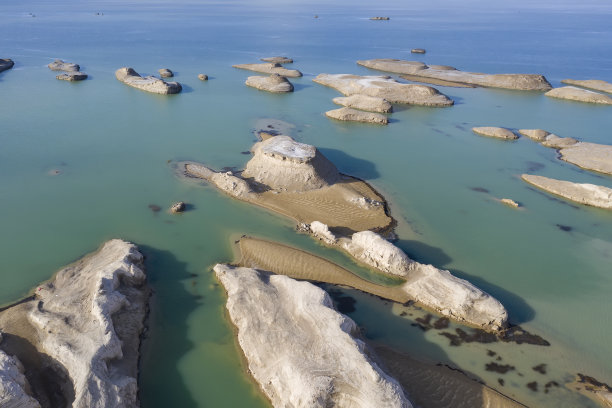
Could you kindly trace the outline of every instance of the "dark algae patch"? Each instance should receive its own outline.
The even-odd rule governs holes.
[[[425,315],[427,316],[417,318],[415,319],[417,323],[411,323],[412,326],[418,327],[424,331],[426,331],[433,328],[433,329],[440,330],[448,328],[450,323],[449,319],[445,317],[441,317],[437,319],[432,323],[433,316],[430,314]]]
[[[470,187],[471,190],[476,192],[485,193],[489,193],[491,192],[487,189],[482,187]]]
[[[528,383],[525,385],[531,390],[535,392],[538,392],[538,383],[535,381]]]
[[[544,388],[545,388],[544,392],[547,393],[548,393],[550,388],[553,387],[559,387],[559,383],[558,383],[555,381],[549,381],[549,382],[545,384]]]
[[[487,371],[500,373],[501,374],[505,374],[510,371],[515,370],[515,367],[511,365],[501,365],[494,362],[490,362],[485,365],[485,368]]]
[[[524,330],[519,326],[512,326],[500,333],[500,337],[501,341],[506,342],[515,342],[518,344],[525,344],[545,346],[550,346],[549,342],[540,336],[530,333]]]
[[[556,224],[557,227],[561,230],[565,232],[570,232],[574,229],[570,226],[560,224]]]
[[[542,363],[531,368],[535,371],[541,374],[545,375],[547,372],[546,367],[547,369],[547,365],[544,363]]]
[[[345,294],[339,290],[335,289],[328,289],[328,293],[332,298],[336,306],[337,310],[341,313],[345,314],[354,312],[356,310],[355,306],[356,300],[352,297]]]
[[[464,330],[460,328],[455,329],[456,334],[448,332],[442,332],[438,334],[448,338],[451,346],[459,346],[464,343],[470,343],[474,342],[483,343],[493,343],[498,341],[497,335],[492,333],[487,332],[483,330],[477,329],[471,329],[471,333],[469,333]]]
[[[498,378],[498,382],[500,386],[504,386],[505,383],[504,379],[500,378]]]
[[[601,382],[590,376],[585,375],[578,372],[576,381],[577,383],[584,384],[584,388],[589,391],[598,392],[596,391],[612,392],[612,387],[605,383]]]
[[[448,332],[441,332],[440,335],[447,337],[450,341],[450,345],[454,346],[458,346],[464,343],[470,343],[474,342],[486,344],[500,341],[508,343],[513,342],[519,344],[529,344],[534,345],[549,346],[550,343],[538,335],[532,334],[524,330],[519,326],[512,326],[498,333],[492,333],[479,329],[468,329],[469,332],[460,328],[455,329],[456,334]]]

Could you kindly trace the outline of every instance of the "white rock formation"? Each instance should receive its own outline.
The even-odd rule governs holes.
[[[570,137],[560,137],[554,134],[549,134],[541,143],[542,146],[548,147],[556,149],[561,149],[570,146],[574,145],[579,142],[575,139]]]
[[[345,121],[362,122],[364,123],[381,124],[385,125],[388,124],[388,119],[385,115],[378,113],[370,112],[366,112],[346,107],[328,111],[324,114],[328,117],[336,120]]]
[[[277,191],[304,191],[318,189],[336,182],[340,176],[336,167],[313,146],[297,142],[288,136],[276,136],[255,144],[252,149],[254,156],[247,164],[242,176],[246,178],[253,178],[256,182],[261,183]]]
[[[293,59],[287,57],[281,56],[276,56],[274,57],[269,57],[261,58],[260,60],[264,62],[272,63],[281,64],[293,63]]]
[[[333,233],[329,229],[327,225],[322,223],[318,221],[313,221],[309,226],[310,231],[313,236],[323,241],[328,244],[332,245],[336,243],[337,239]]]
[[[581,102],[600,104],[612,105],[612,97],[599,93],[571,86],[566,86],[564,87],[555,88],[545,93],[546,96],[562,99]]]
[[[159,75],[163,78],[167,78],[175,76],[174,75],[174,74],[171,70],[166,68],[163,68],[158,70]]]
[[[182,86],[177,82],[166,82],[158,78],[151,76],[142,77],[132,68],[128,67],[124,67],[117,70],[115,74],[116,78],[125,84],[144,91],[159,94],[175,94],[181,92]]]
[[[417,105],[439,107],[443,107],[452,106],[454,102],[449,98],[434,88],[428,86],[411,84],[404,84],[394,80],[387,76],[361,76],[346,74],[319,74],[313,81],[322,85],[331,87],[337,90],[346,96],[358,94],[374,97],[383,98],[392,103],[410,104]]]
[[[424,265],[410,259],[402,250],[372,231],[363,231],[353,234],[352,239],[344,238],[339,239],[340,246],[358,260],[382,272],[406,278],[406,283],[402,284],[402,289],[413,299],[428,307],[454,319],[490,330],[497,330],[505,326],[507,322],[507,312],[500,302],[485,292],[479,289],[467,281],[453,276],[449,271],[438,269],[431,265]]]
[[[195,163],[182,163],[186,174],[207,180],[211,182],[220,189],[232,196],[242,199],[249,199],[253,193],[247,182],[241,178],[236,176],[231,172],[216,172],[202,165]]]
[[[24,368],[18,359],[5,353],[0,349],[0,407],[7,408],[40,408],[40,404],[26,391],[29,387],[26,379],[24,375]]]
[[[48,68],[54,71],[76,72],[80,70],[80,66],[78,64],[66,62],[62,61],[63,60],[56,59],[56,60],[49,64],[48,63]]]
[[[548,135],[552,134],[551,133],[545,130],[541,129],[521,129],[517,131],[521,134],[535,141],[540,142],[544,141]]]
[[[598,91],[609,93],[612,93],[612,84],[608,82],[601,80],[578,80],[566,79],[561,81],[561,82],[569,85],[573,85],[591,89]]]
[[[257,64],[245,64],[233,65],[234,68],[249,70],[257,72],[265,73],[270,74],[277,74],[286,77],[301,77],[302,73],[298,70],[285,68],[277,63],[259,63]]]
[[[393,111],[392,104],[384,98],[375,97],[359,94],[355,94],[347,97],[337,97],[332,99],[333,103],[360,110],[382,113],[389,113]]]
[[[520,204],[512,199],[508,198],[503,198],[499,201],[502,203],[506,205],[511,207],[516,208],[520,207]]]
[[[293,92],[294,88],[290,81],[286,78],[277,74],[273,74],[267,77],[263,76],[252,76],[248,77],[245,83],[246,85],[257,89],[266,91],[274,93],[282,93]]]
[[[428,66],[422,62],[391,59],[375,59],[358,61],[357,64],[373,69],[389,72],[409,75],[460,83],[470,84],[479,86],[519,90],[536,90],[543,91],[551,89],[551,85],[543,75],[525,74],[490,74],[466,72],[460,71],[452,67],[444,66]]]
[[[385,374],[368,356],[363,342],[353,337],[357,327],[351,319],[335,311],[329,294],[308,282],[300,282],[283,275],[268,275],[251,268],[238,268],[219,264],[214,267],[215,272],[228,294],[227,308],[231,319],[238,329],[238,341],[247,359],[249,370],[274,407],[350,407],[354,408],[395,407],[411,407],[397,381]]]
[[[561,159],[585,169],[592,170],[603,173],[612,175],[612,146],[584,142],[580,142],[560,150]]]
[[[548,192],[578,203],[597,207],[605,209],[612,209],[612,189],[602,186],[584,183],[577,183],[549,178],[541,176],[522,174],[522,179],[528,183]]]
[[[498,127],[475,127],[471,130],[477,134],[483,136],[501,139],[504,140],[513,140],[518,139],[518,136],[513,132],[507,129]]]

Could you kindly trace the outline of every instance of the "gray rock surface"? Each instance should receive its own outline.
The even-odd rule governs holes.
[[[284,93],[293,92],[294,88],[290,81],[286,78],[277,74],[273,74],[267,77],[263,76],[252,76],[248,77],[245,83],[246,85],[257,89],[266,91],[274,93]]]
[[[552,134],[551,133],[545,130],[539,129],[521,129],[517,131],[522,135],[523,135],[535,141],[540,142],[544,141],[548,135]]]
[[[293,59],[286,57],[280,56],[276,56],[274,57],[269,57],[261,58],[260,60],[264,62],[278,64],[282,64],[293,63]]]
[[[326,292],[308,282],[300,282],[283,275],[272,275],[249,268],[240,268],[218,264],[214,268],[217,277],[226,289],[228,298],[226,306],[232,321],[238,329],[238,341],[248,363],[249,370],[274,407],[350,407],[354,408],[395,407],[412,407],[397,381],[386,374],[371,359],[364,343],[353,336],[358,332],[356,324],[350,318],[335,311],[330,297]]]
[[[184,202],[180,201],[179,202],[173,203],[169,209],[170,212],[175,214],[184,212],[186,208],[186,204]]]
[[[549,134],[541,143],[543,146],[557,149],[561,149],[570,146],[574,145],[579,142],[575,139],[570,137],[560,137],[553,134]]]
[[[411,49],[411,53],[420,54],[425,54],[426,52],[426,50],[421,48],[413,48],[415,49]]]
[[[324,114],[330,118],[343,121],[363,122],[366,123],[381,124],[385,125],[388,124],[388,118],[384,115],[379,113],[367,112],[362,111],[346,107],[328,111]]]
[[[561,81],[561,82],[569,85],[573,85],[591,89],[598,91],[609,93],[612,93],[612,84],[608,82],[601,80],[578,80],[566,79]]]
[[[580,142],[561,149],[560,152],[560,158],[565,161],[573,164],[585,169],[592,170],[602,173],[612,175],[612,146],[584,142]]]
[[[602,186],[583,183],[576,183],[568,181],[554,179],[541,176],[522,174],[522,179],[528,183],[537,187],[545,191],[562,197],[574,202],[605,209],[612,209],[612,189]]]
[[[134,245],[120,240],[109,240],[97,251],[60,270],[51,281],[43,284],[36,289],[34,299],[19,303],[0,313],[0,323],[7,338],[0,345],[5,352],[10,348],[26,366],[26,358],[31,368],[26,367],[26,374],[36,378],[47,371],[58,373],[37,383],[30,382],[39,398],[48,391],[49,381],[59,382],[66,393],[71,394],[72,408],[103,408],[107,407],[130,408],[138,406],[137,383],[140,336],[143,330],[149,294],[143,267],[143,258]],[[50,360],[46,367],[37,367],[37,360]],[[59,405],[47,402],[53,406]]]
[[[80,66],[77,64],[73,63],[65,62],[62,60],[56,59],[56,60],[49,64],[48,63],[48,68],[54,71],[76,72],[80,70]]]
[[[340,176],[336,167],[313,146],[297,142],[288,136],[277,136],[255,144],[252,149],[254,156],[247,164],[242,176],[246,178],[250,178],[277,191],[302,191],[313,190],[330,185],[339,180]]]
[[[501,139],[506,140],[513,140],[518,139],[518,136],[513,132],[507,129],[498,127],[475,127],[471,130],[476,134],[483,136]]]
[[[40,404],[35,400],[27,390],[29,390],[29,385],[24,375],[24,368],[20,361],[13,356],[9,356],[0,349],[0,407],[7,408],[40,408]]]
[[[151,76],[141,77],[133,68],[127,67],[123,67],[116,71],[115,75],[118,80],[132,87],[145,91],[158,94],[175,94],[181,92],[182,86],[177,82],[166,82],[158,78]]]
[[[345,97],[337,97],[332,99],[333,103],[360,110],[382,113],[389,113],[393,111],[392,104],[384,98],[375,97],[359,94],[355,94]]]
[[[394,80],[387,76],[361,76],[346,74],[319,74],[313,81],[322,85],[331,87],[337,90],[346,96],[358,94],[374,97],[383,98],[392,103],[410,104],[417,105],[437,107],[443,107],[452,106],[454,102],[449,98],[434,88],[428,86],[411,84],[403,84]]]
[[[0,72],[10,69],[14,66],[14,62],[10,59],[0,59]]]
[[[567,86],[563,87],[555,88],[545,93],[546,96],[573,101],[589,103],[612,105],[612,97],[599,93],[571,86]]]
[[[59,80],[63,80],[72,82],[73,81],[81,81],[87,79],[88,75],[82,72],[67,72],[58,75],[55,77]]]
[[[173,72],[169,69],[165,68],[161,68],[163,69],[159,69],[158,72],[162,78],[167,78],[172,77],[174,76]]]
[[[297,70],[284,68],[284,67],[277,63],[260,63],[256,64],[243,64],[233,65],[234,68],[249,70],[257,72],[265,73],[270,74],[278,74],[285,77],[301,77],[302,73]]]
[[[546,91],[552,88],[550,84],[543,75],[525,74],[492,74],[476,73],[459,71],[452,67],[428,66],[422,62],[391,59],[358,60],[357,64],[373,69],[389,72],[442,80],[452,82],[463,83],[486,87],[490,87],[519,90],[529,90]]]

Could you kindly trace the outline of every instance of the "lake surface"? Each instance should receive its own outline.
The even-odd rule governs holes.
[[[343,172],[366,180],[388,199],[402,247],[413,259],[450,270],[496,296],[508,309],[511,321],[550,341],[550,347],[509,344],[465,344],[456,348],[435,330],[425,332],[413,325],[416,312],[349,290],[344,293],[356,299],[355,311],[348,314],[364,329],[367,338],[396,347],[426,361],[442,362],[469,372],[501,392],[531,406],[548,407],[592,406],[593,402],[561,386],[580,372],[612,385],[612,213],[562,201],[527,186],[518,175],[528,173],[612,187],[612,178],[585,171],[557,159],[557,153],[526,138],[509,143],[473,135],[472,126],[538,128],[589,142],[612,144],[612,107],[560,101],[536,92],[436,87],[457,102],[451,109],[398,106],[388,127],[334,122],[324,116],[338,92],[311,82],[319,72],[385,75],[356,65],[357,59],[400,58],[453,66],[463,70],[492,73],[541,73],[556,87],[563,78],[612,80],[612,5],[604,1],[579,3],[554,1],[516,2],[493,7],[488,2],[431,2],[407,5],[396,0],[379,7],[373,2],[228,2],[150,1],[69,2],[25,0],[0,3],[0,58],[13,58],[16,67],[0,75],[0,305],[17,300],[64,265],[99,247],[104,240],[117,237],[137,243],[145,255],[148,275],[155,292],[141,367],[142,407],[198,407],[269,406],[248,376],[224,308],[225,294],[210,271],[214,263],[232,261],[232,241],[243,233],[280,241],[326,257],[354,270],[356,266],[345,256],[296,233],[291,220],[222,195],[212,187],[178,179],[171,168],[174,161],[195,160],[216,168],[243,167],[263,118],[290,123],[288,134],[300,141],[315,145]],[[245,87],[244,80],[253,73],[230,67],[275,55],[292,56],[305,77],[293,80],[297,92],[287,95],[273,95]],[[124,86],[113,77],[115,69],[129,65],[142,74],[156,74],[159,68],[171,68],[184,89],[180,95],[158,96]],[[56,58],[78,63],[91,78],[78,84],[58,81],[46,65]],[[516,368],[504,375],[485,370],[490,349]],[[179,216],[167,214],[165,208],[179,199],[192,205],[191,210]],[[516,211],[496,201],[508,196],[524,206]],[[533,371],[532,366],[547,363],[546,376]],[[427,48],[426,55],[410,55],[410,48]],[[544,383],[555,380],[561,385],[544,392]],[[538,393],[525,387],[531,381],[539,382]],[[390,16],[390,21],[369,21],[371,16]],[[209,82],[198,81],[197,73],[209,74]],[[156,214],[148,208],[152,203],[164,209]]]

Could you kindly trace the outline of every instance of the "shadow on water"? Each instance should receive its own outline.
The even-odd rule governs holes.
[[[182,374],[178,369],[177,361],[184,357],[194,346],[188,339],[187,317],[197,306],[196,298],[186,291],[181,281],[192,277],[187,270],[187,264],[178,260],[171,252],[147,246],[139,245],[140,250],[144,255],[148,280],[154,291],[150,304],[150,313],[147,324],[149,330],[142,342],[139,375],[141,405],[148,407],[192,407],[197,405],[185,383]]]
[[[369,180],[378,178],[380,175],[377,170],[376,166],[373,162],[351,156],[341,150],[328,148],[320,148],[319,150],[333,163],[335,164],[342,173],[349,174],[360,178]]]
[[[182,90],[181,93],[193,93],[195,89],[183,83],[181,83]]]
[[[296,92],[300,91],[304,89],[314,87],[311,85],[297,83],[293,82],[295,83],[292,83],[294,88],[294,92]]]
[[[535,316],[535,310],[521,297],[497,285],[491,283],[480,277],[474,276],[460,270],[450,269],[451,273],[456,276],[466,280],[488,293],[500,301],[508,311],[509,315],[509,321],[513,324],[521,324],[532,320]],[[431,264],[439,268],[443,268],[452,261],[451,257],[445,253],[442,249],[428,245],[418,241],[408,240],[401,240],[394,243],[403,250],[410,258],[422,263]]]

